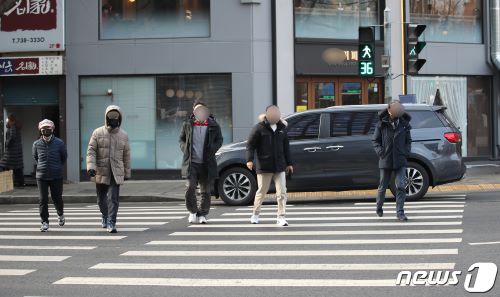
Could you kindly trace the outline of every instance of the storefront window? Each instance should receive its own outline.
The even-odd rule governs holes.
[[[318,38],[341,39],[358,39],[358,26],[365,26],[376,25],[379,23],[378,18],[378,0],[355,0],[351,1],[333,0],[326,1],[308,0],[294,0],[295,12],[295,27],[296,37],[301,38]],[[377,29],[376,39],[380,39]]]
[[[112,103],[120,106],[124,115],[122,128],[128,132],[131,149],[132,169],[180,169],[182,157],[178,141],[183,122],[191,113],[193,101],[199,99],[206,103],[220,125],[224,139],[224,143],[232,143],[232,123],[231,74],[219,74],[217,75],[180,75],[133,77],[102,77],[82,78],[80,92],[80,118],[82,169],[86,166],[85,156],[88,144],[92,131],[96,128],[104,125],[104,115],[106,107]]]
[[[210,37],[210,0],[137,0],[133,1],[125,0],[101,0],[100,35],[100,39],[128,39],[151,38]]]
[[[491,133],[490,112],[491,100],[490,79],[486,77],[467,77],[467,92],[468,126],[467,126],[469,138],[467,151],[469,156],[487,156],[491,155]]]
[[[315,108],[324,108],[337,105],[336,104],[336,100],[335,96],[336,92],[335,89],[335,83],[331,82],[324,82],[320,83],[313,83],[315,95]]]
[[[306,82],[298,82],[296,83],[295,96],[295,111],[297,112],[304,111],[308,109],[308,83]]]
[[[86,168],[86,164],[85,157],[89,140],[93,130],[105,124],[105,111],[106,107],[112,104],[120,106],[123,113],[123,120],[122,127],[128,133],[131,150],[131,161],[134,169],[155,169],[155,160],[151,157],[155,155],[155,122],[154,118],[155,102],[154,86],[155,82],[153,77],[127,77],[120,78],[106,77],[104,78],[85,78],[81,79],[80,101],[81,106],[80,113],[80,125],[82,164],[82,168]]]
[[[462,134],[462,152],[464,156],[470,157],[487,156],[491,155],[491,116],[490,112],[491,108],[491,81],[489,77],[483,77],[470,76],[466,77],[411,77],[409,87],[409,93],[413,93],[417,95],[417,102],[422,103],[433,104],[439,89],[439,95],[443,103],[447,108],[447,113],[455,125],[458,126]]]
[[[178,140],[184,119],[191,114],[192,106],[195,101],[199,99],[208,105],[210,111],[215,117],[221,128],[225,144],[232,142],[232,121],[231,86],[231,76],[224,74],[222,75],[178,75],[160,76],[156,78],[156,161],[156,169],[176,169],[181,167],[182,157],[179,148]]]
[[[426,41],[437,42],[482,43],[482,0],[410,0],[410,19],[412,23],[418,23],[428,25],[424,33]]]

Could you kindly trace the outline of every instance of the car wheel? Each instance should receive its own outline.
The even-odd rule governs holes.
[[[424,167],[417,163],[413,162],[409,162],[407,166],[406,173],[406,201],[418,200],[424,197],[428,190],[429,186],[429,175],[427,171]],[[395,179],[394,176],[391,180],[390,189],[393,195],[396,196],[396,190]]]
[[[256,179],[252,172],[244,168],[234,167],[223,172],[220,176],[218,184],[218,191],[221,198],[226,204],[236,206],[250,205],[253,201],[255,197],[255,193],[257,189],[257,184]]]

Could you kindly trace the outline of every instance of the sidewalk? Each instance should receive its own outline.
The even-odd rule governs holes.
[[[483,161],[479,162],[467,162],[467,173],[465,178],[458,182],[430,188],[428,193],[458,193],[492,191],[500,190],[500,162],[496,161]],[[148,181],[129,181],[120,188],[121,202],[155,202],[182,201],[184,197],[185,181],[181,180],[152,180]],[[65,184],[64,189],[64,201],[67,203],[96,203],[95,184],[90,182],[83,182],[76,184]],[[375,197],[377,190],[363,190],[359,191],[329,192],[311,192],[289,193],[289,200],[297,199],[302,200],[307,199],[330,198],[347,198],[352,197],[362,198]],[[0,204],[38,204],[38,189],[32,186],[21,189],[14,189],[14,191],[0,194]]]

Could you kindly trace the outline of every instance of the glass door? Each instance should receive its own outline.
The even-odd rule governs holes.
[[[341,81],[341,94],[340,92],[342,105],[358,105],[363,104],[363,95],[362,84],[361,79],[353,79],[351,80]]]
[[[337,101],[336,90],[336,82],[329,81],[331,82],[312,82],[312,89],[314,93],[314,108],[324,108],[332,106],[338,105]]]

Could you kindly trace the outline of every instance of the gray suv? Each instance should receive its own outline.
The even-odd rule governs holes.
[[[287,117],[291,152],[294,163],[294,174],[287,182],[288,192],[340,191],[362,189],[377,189],[379,179],[378,158],[373,149],[371,141],[378,119],[378,113],[388,105],[370,105],[340,106],[297,113]],[[406,110],[412,117],[411,123],[412,147],[407,169],[407,200],[416,200],[422,198],[430,187],[459,180],[464,176],[466,170],[461,154],[461,133],[448,118],[444,107],[418,104],[405,104]],[[252,203],[257,187],[256,174],[246,168],[245,152],[246,141],[223,146],[216,154],[219,174],[219,178],[214,185],[215,196],[220,197],[227,205],[247,205]],[[395,193],[394,178],[389,189]]]

